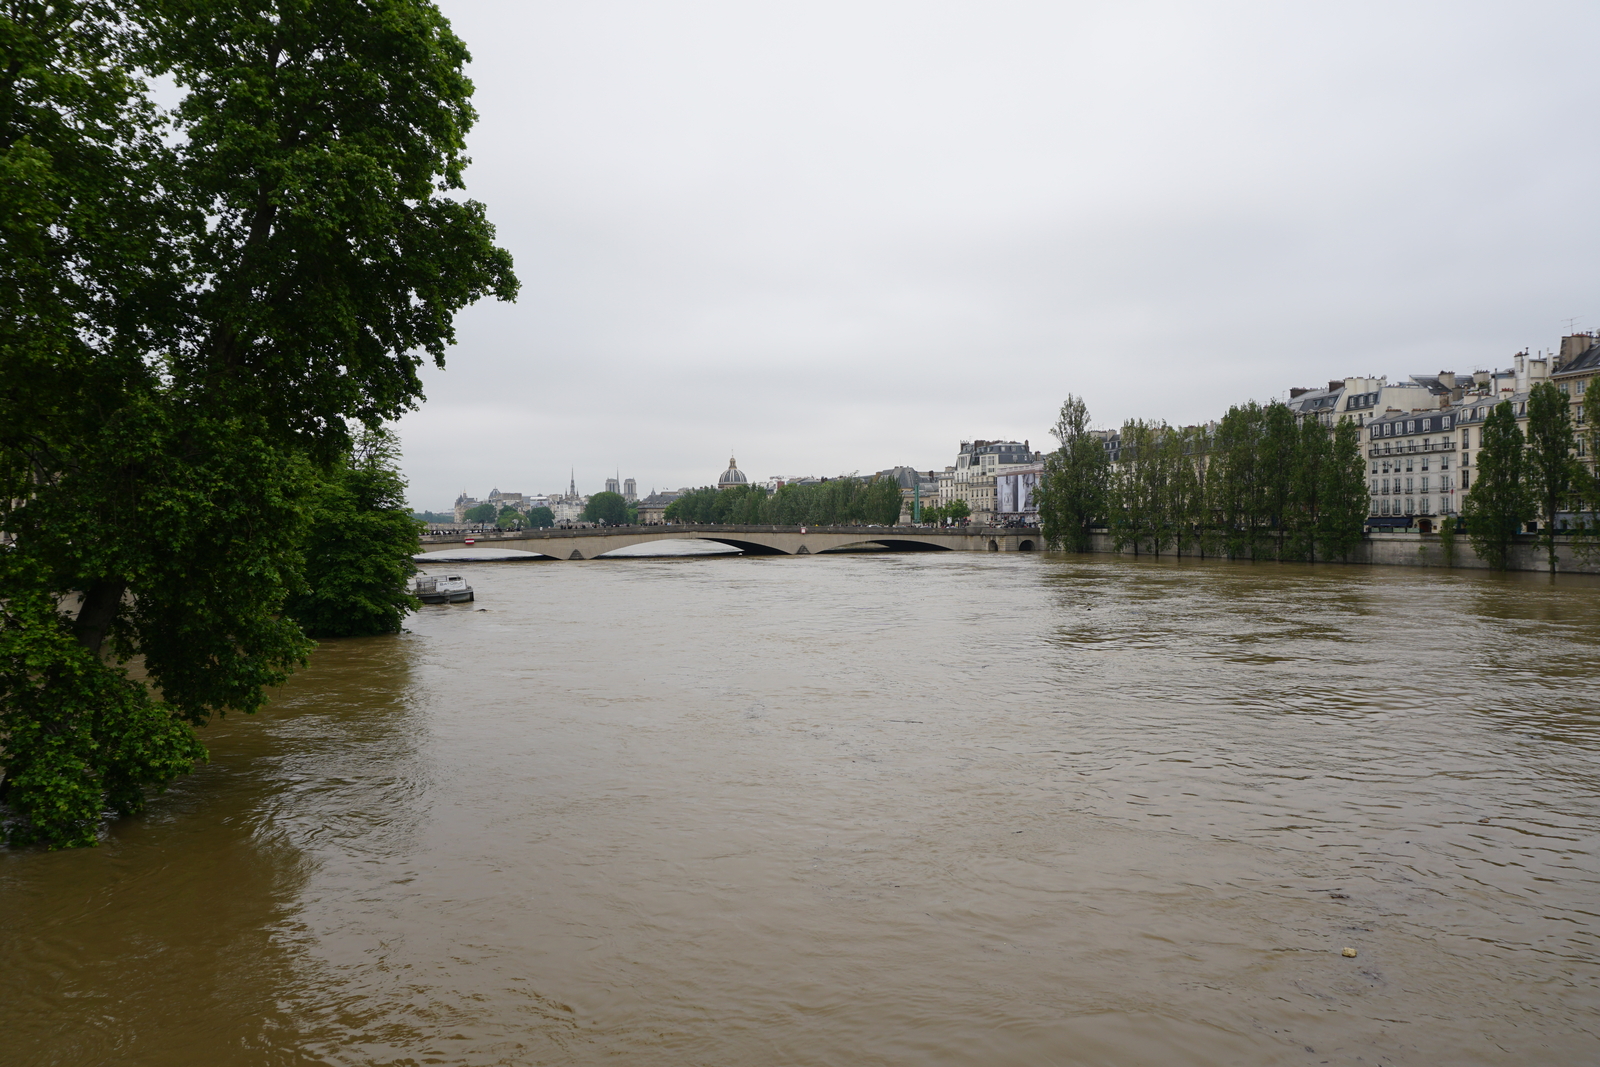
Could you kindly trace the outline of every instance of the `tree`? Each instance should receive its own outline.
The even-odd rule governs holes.
[[[1273,536],[1272,550],[1274,557],[1281,560],[1286,558],[1287,544],[1296,504],[1295,496],[1297,457],[1300,439],[1294,416],[1284,403],[1275,401],[1263,408],[1261,431],[1256,443],[1258,450],[1256,465],[1265,507],[1264,517]]]
[[[496,518],[497,513],[493,504],[487,503],[482,503],[464,511],[463,518],[465,522],[479,524],[493,522]]]
[[[304,581],[306,538],[324,486],[352,449],[351,422],[374,428],[416,406],[424,356],[442,364],[456,310],[488,294],[510,300],[518,285],[480,204],[450,195],[461,186],[464,136],[473,119],[464,48],[435,8],[421,0],[303,5],[157,0],[44,4],[12,0],[0,8],[0,406],[0,527],[15,539],[0,557],[0,761],[12,843],[92,844],[103,809],[127,813],[205,754],[193,728],[228,710],[252,712],[312,647],[285,608]],[[182,98],[163,116],[145,80],[160,75]],[[138,656],[148,685],[123,666]]]
[[[1481,426],[1476,475],[1464,502],[1462,512],[1468,537],[1478,555],[1496,569],[1507,570],[1514,536],[1533,509],[1525,477],[1525,454],[1523,440],[1510,401],[1502,401],[1493,408]]]
[[[1045,469],[1038,492],[1041,532],[1046,543],[1052,547],[1075,552],[1089,551],[1091,529],[1105,518],[1109,463],[1103,441],[1089,430],[1089,415],[1085,402],[1070,393],[1062,405],[1052,432],[1060,446],[1045,458]]]
[[[590,496],[580,520],[607,525],[620,525],[627,521],[627,505],[625,499],[618,493],[603,491]]]
[[[1327,455],[1321,465],[1321,486],[1317,501],[1316,536],[1325,558],[1347,559],[1351,551],[1361,542],[1364,526],[1370,510],[1370,501],[1366,481],[1366,462],[1362,452],[1360,427],[1353,421],[1345,420],[1336,425]]]
[[[530,528],[550,528],[554,526],[555,521],[553,513],[549,507],[540,505],[529,509],[526,519],[526,525]]]
[[[512,506],[506,506],[501,508],[495,519],[496,526],[501,529],[521,529],[525,524],[525,519],[522,513]]]
[[[1261,453],[1263,410],[1253,401],[1242,407],[1232,406],[1219,423],[1212,456],[1217,469],[1209,478],[1213,501],[1211,509],[1221,530],[1222,546],[1230,560],[1257,548],[1264,509],[1261,466],[1264,458]]]
[[[366,636],[399,632],[406,614],[420,605],[406,588],[416,569],[412,558],[419,549],[418,527],[404,506],[405,482],[398,468],[399,450],[391,433],[376,431],[361,435],[352,454],[338,463],[322,481],[313,499],[311,524],[305,542],[304,589],[287,601],[286,609],[309,637],[320,638]]]
[[[1540,539],[1545,545],[1550,573],[1555,574],[1557,563],[1555,540],[1558,514],[1570,507],[1574,488],[1582,481],[1583,469],[1573,455],[1576,444],[1568,398],[1554,383],[1546,381],[1534,386],[1527,401],[1528,425],[1527,470],[1530,496],[1540,517]]]
[[[1283,458],[1291,470],[1291,503],[1286,523],[1289,535],[1284,558],[1315,562],[1324,504],[1323,491],[1327,483],[1325,468],[1330,460],[1329,432],[1315,415],[1307,415],[1300,420],[1297,437],[1292,454]]]

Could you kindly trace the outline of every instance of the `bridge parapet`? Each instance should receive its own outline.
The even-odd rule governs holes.
[[[1034,551],[1043,546],[1038,529],[1027,527],[968,527],[938,528],[918,526],[875,527],[871,526],[817,527],[696,524],[667,524],[485,532],[479,535],[456,532],[422,535],[422,547],[434,550],[456,545],[497,546],[541,554],[559,560],[590,559],[624,547],[664,540],[702,539],[722,543],[755,555],[804,555],[837,550],[854,545],[875,544],[897,551]]]

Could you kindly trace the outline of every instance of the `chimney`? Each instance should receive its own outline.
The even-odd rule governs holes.
[[[1591,333],[1580,333],[1563,337],[1558,359],[1559,366],[1565,366],[1597,342],[1596,336]]]
[[[1456,386],[1456,374],[1452,372],[1441,371],[1438,376],[1439,383],[1447,389],[1454,390]]]
[[[1490,372],[1486,371],[1475,371],[1472,377],[1475,386],[1480,388],[1487,389],[1490,383]]]
[[[1334,392],[1344,387],[1346,381],[1342,380],[1330,380],[1328,384],[1328,392]]]
[[[1289,390],[1289,398],[1293,399],[1312,391],[1311,389],[1294,387]]]

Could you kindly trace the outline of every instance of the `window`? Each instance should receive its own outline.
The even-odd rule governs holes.
[[[1377,460],[1372,460],[1371,473],[1375,475],[1379,472],[1379,464]]]
[[[1390,508],[1389,500],[1385,499],[1380,502],[1380,513],[1386,516],[1389,514]]]
[[[1420,480],[1420,488],[1421,492],[1426,493],[1429,491],[1429,477],[1423,476]],[[1426,506],[1424,503],[1424,509]]]
[[[1409,474],[1413,469],[1414,458],[1410,456],[1406,456],[1405,469]]]
[[[1470,430],[1467,428],[1462,428],[1462,448],[1465,449],[1469,447],[1470,443]]]
[[[1420,509],[1423,514],[1427,514],[1429,510],[1429,498],[1425,496],[1420,499]]]
[[[1466,491],[1470,486],[1470,474],[1464,470],[1461,476],[1461,488]]]
[[[1389,479],[1383,478],[1381,483],[1382,487],[1381,491],[1383,494],[1387,494],[1389,490]]]
[[[1447,455],[1440,457],[1440,470],[1443,471],[1448,470],[1450,465],[1450,457]]]
[[[1576,383],[1576,393],[1581,395],[1585,393],[1588,384],[1588,380],[1581,380]]]
[[[1441,429],[1448,430],[1451,428],[1451,416],[1442,416]]]
[[[1415,420],[1407,420],[1405,424],[1405,433],[1410,434],[1415,432]]]
[[[1412,498],[1408,497],[1406,500],[1405,510],[1405,514],[1409,516],[1415,514],[1414,502]]]
[[[1413,485],[1414,479],[1408,477],[1406,480],[1405,492],[1409,494],[1413,491]]]
[[[1429,470],[1429,462],[1431,457],[1425,454],[1421,458],[1421,470],[1425,471]]]

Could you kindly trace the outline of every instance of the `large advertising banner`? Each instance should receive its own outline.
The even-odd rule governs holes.
[[[996,514],[1029,519],[1037,515],[1037,505],[1035,493],[1041,473],[1036,470],[996,474]]]

